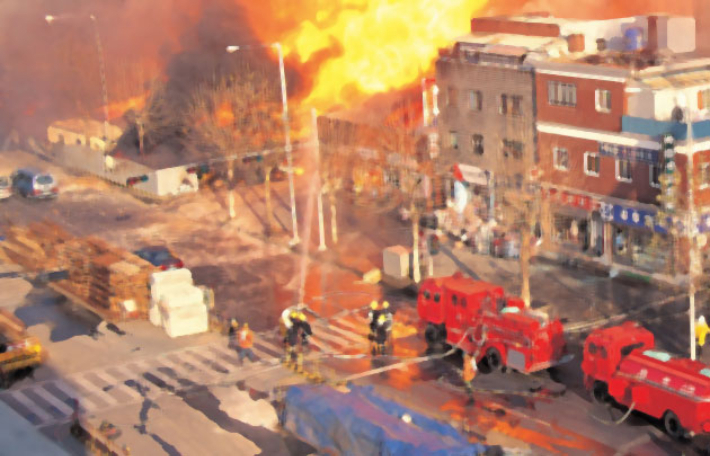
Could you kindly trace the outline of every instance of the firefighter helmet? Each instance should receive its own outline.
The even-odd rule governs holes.
[[[295,311],[291,311],[290,316],[291,319],[295,319],[298,318],[298,313]]]
[[[384,309],[388,309],[390,305],[388,301],[384,301],[382,305],[383,310]]]
[[[298,318],[302,321],[306,321],[306,316],[302,311],[300,314],[299,312]]]
[[[380,314],[377,321],[379,324],[384,324],[386,320],[386,316],[384,314]]]
[[[373,310],[377,310],[378,306],[378,304],[376,300],[373,300],[370,305],[370,308]]]
[[[236,319],[232,319],[231,322],[231,326],[236,328],[237,326],[238,328],[238,321]]]

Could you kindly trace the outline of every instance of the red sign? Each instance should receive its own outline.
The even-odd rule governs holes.
[[[587,211],[599,210],[600,205],[599,201],[589,196],[577,194],[565,191],[560,191],[554,188],[543,192],[543,196],[549,197],[551,201],[559,204],[566,205],[583,209]]]

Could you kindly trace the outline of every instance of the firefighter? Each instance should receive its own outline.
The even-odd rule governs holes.
[[[285,351],[287,351],[288,343],[287,341],[288,335],[297,320],[297,314],[295,310],[288,308],[282,312],[281,319],[281,334],[283,339],[283,343]]]
[[[301,348],[297,355],[297,369],[299,372],[303,370],[303,363],[304,353],[308,347],[308,338],[313,335],[311,325],[307,321],[305,314],[301,312],[297,315],[298,321],[294,326],[298,328],[298,333],[300,333]]]
[[[376,355],[385,355],[385,344],[386,344],[389,332],[387,319],[384,314],[380,314],[377,320],[375,329],[374,340],[376,347],[373,354]]]
[[[382,311],[379,308],[377,300],[373,300],[370,305],[370,310],[368,314],[369,323],[370,327],[370,340],[373,340],[373,338],[378,318]]]
[[[294,324],[286,331],[286,335],[284,338],[284,344],[285,352],[284,363],[288,366],[292,366],[296,347],[298,343],[299,335],[299,326]]]
[[[249,327],[248,323],[244,323],[242,328],[238,334],[238,341],[239,347],[238,352],[240,365],[243,365],[243,360],[246,356],[252,363],[256,361],[257,358],[252,349],[253,345],[253,334]]]
[[[390,305],[388,301],[384,301],[382,305],[382,314],[386,317],[387,331],[387,341],[392,342],[391,333],[392,335],[393,321],[393,314],[390,309]]]
[[[308,337],[312,336],[312,329],[306,318],[306,315],[302,312],[298,314],[298,324],[301,330],[301,343],[302,347],[308,347]]]
[[[468,353],[464,354],[462,377],[465,385],[468,396],[467,406],[472,406],[475,402],[473,395],[473,391],[472,382],[476,375],[478,370],[476,361],[475,356]]]
[[[702,349],[705,343],[706,336],[710,331],[710,327],[706,322],[705,318],[702,314],[698,319],[695,325],[695,335],[697,340],[697,344],[699,349],[699,354],[702,355]]]
[[[238,328],[238,323],[236,319],[231,319],[230,326],[228,334],[228,348],[235,350],[237,350],[238,344],[237,338]]]
[[[282,312],[280,321],[281,325],[281,333],[282,337],[286,337],[286,332],[292,327],[293,323],[292,316],[294,310],[287,308]]]

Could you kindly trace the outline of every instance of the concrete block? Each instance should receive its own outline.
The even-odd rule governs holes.
[[[403,278],[408,276],[410,266],[409,262],[410,252],[406,247],[400,246],[387,247],[383,252],[383,271],[385,275],[397,278]]]

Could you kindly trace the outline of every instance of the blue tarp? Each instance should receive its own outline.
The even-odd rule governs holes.
[[[325,386],[293,386],[287,391],[284,408],[280,418],[284,427],[321,451],[335,451],[344,456],[376,455],[389,456],[470,456],[484,454],[488,448],[481,444],[472,444],[453,427],[432,419],[376,394],[372,387],[352,387],[347,394]],[[407,423],[400,418],[407,413],[411,418],[411,423]]]

